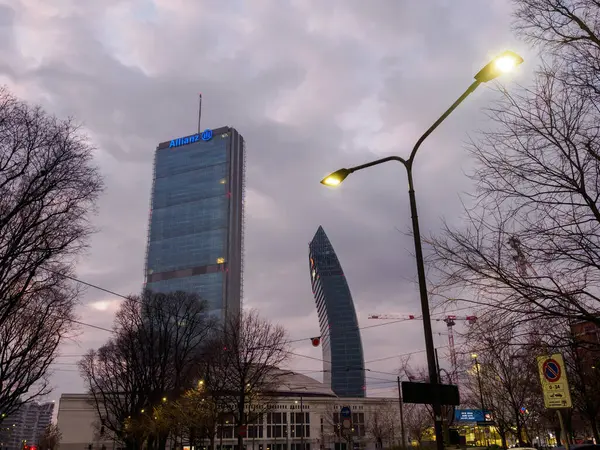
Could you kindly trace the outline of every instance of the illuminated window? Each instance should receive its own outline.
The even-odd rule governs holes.
[[[312,272],[312,277],[314,280],[316,276],[316,272],[314,269]]]
[[[224,178],[219,181],[221,185],[222,184],[225,184],[226,183],[226,179]]]
[[[218,257],[216,261],[217,263],[218,264],[222,264],[226,261],[225,260],[223,257],[219,257],[219,259]]]

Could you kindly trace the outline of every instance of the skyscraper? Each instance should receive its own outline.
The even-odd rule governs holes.
[[[196,293],[208,303],[210,314],[222,318],[229,314],[236,314],[240,311],[242,295],[243,249],[245,149],[244,140],[235,128],[224,127],[163,142],[158,145],[155,154],[145,273],[145,285],[147,289],[164,293],[179,290]]]
[[[320,225],[314,237],[309,244],[309,261],[312,290],[316,303],[321,332],[321,341],[324,364],[324,383],[330,385],[332,390],[340,397],[365,397],[364,358],[360,332],[351,293],[339,261],[330,241]]]
[[[46,428],[51,424],[54,407],[54,402],[43,403],[31,402],[23,405],[14,413],[5,418],[2,422],[0,428],[0,445],[3,449],[12,450],[20,450],[26,445],[39,445],[40,439],[43,435]]]

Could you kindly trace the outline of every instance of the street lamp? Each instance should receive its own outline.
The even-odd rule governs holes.
[[[484,419],[485,421],[485,407],[484,400],[483,391],[480,372],[480,366],[478,363],[478,358],[477,360],[478,355],[475,353],[471,353],[471,357],[474,361],[477,377],[480,396],[481,408]],[[489,441],[486,434],[486,445],[489,449]]]
[[[474,361],[476,373],[477,375],[480,398],[481,408],[484,415],[485,413],[485,409],[483,393],[481,378],[480,371],[480,367],[478,363],[478,358],[477,360],[478,355],[474,352],[471,356],[471,357]]]
[[[342,168],[330,174],[321,181],[322,184],[334,187],[340,185],[351,173],[390,161],[396,161],[402,163],[406,170],[408,178],[409,196],[418,277],[427,359],[430,384],[437,390],[438,380],[438,375],[436,366],[426,281],[417,210],[412,171],[414,159],[419,148],[425,139],[482,83],[488,82],[507,72],[511,71],[523,62],[523,58],[512,52],[506,51],[495,58],[485,66],[474,76],[474,80],[468,88],[416,142],[408,159],[395,156],[388,157],[350,168]],[[443,443],[440,399],[435,397],[433,406],[435,422],[436,445],[438,450],[443,450]]]

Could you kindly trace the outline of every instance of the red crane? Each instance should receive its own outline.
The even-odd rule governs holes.
[[[464,321],[471,325],[477,321],[477,317],[473,315],[465,316],[448,315],[441,318],[431,318],[432,321],[440,321],[445,322],[448,328],[448,335],[450,354],[451,364],[454,371],[457,371],[457,359],[454,341],[453,328],[457,321]],[[370,314],[367,319],[390,320],[422,320],[422,316],[394,314]]]

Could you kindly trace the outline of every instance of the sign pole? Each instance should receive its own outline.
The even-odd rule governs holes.
[[[565,428],[563,419],[562,414],[560,409],[556,410],[558,416],[561,432],[561,437],[564,436],[564,445],[566,449],[566,450],[570,450],[570,445],[569,440],[566,429]]]
[[[397,380],[399,396],[399,409],[400,413],[401,431],[401,437],[402,441],[401,448],[404,450],[405,448],[405,429],[404,425],[403,408],[403,403],[401,385],[400,377],[398,375]]]

